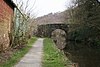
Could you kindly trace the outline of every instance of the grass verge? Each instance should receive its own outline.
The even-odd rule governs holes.
[[[42,64],[42,67],[65,67],[66,66],[66,62],[64,58],[65,58],[62,52],[61,52],[57,49],[55,45],[51,39],[46,39],[48,38],[44,39],[44,46],[43,50],[44,52]]]
[[[38,39],[36,37],[32,37],[28,42],[27,47],[21,49],[16,51],[17,52],[14,52],[11,58],[4,63],[2,64],[0,64],[0,67],[12,67],[18,62],[19,62],[22,57],[27,53],[32,46],[32,44]]]

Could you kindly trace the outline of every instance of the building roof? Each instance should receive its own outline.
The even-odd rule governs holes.
[[[3,0],[14,10],[15,7],[22,15],[25,19],[26,19],[26,18],[19,8],[17,6],[13,1],[14,0]]]
[[[11,0],[4,0],[10,7],[14,9],[14,7],[17,7],[13,1]]]

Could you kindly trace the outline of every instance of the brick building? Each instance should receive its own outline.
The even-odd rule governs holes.
[[[11,29],[13,22],[14,10],[15,4],[10,0],[0,0],[0,50],[2,50],[8,47],[10,43],[10,39],[9,36],[10,38],[9,34],[11,33]]]

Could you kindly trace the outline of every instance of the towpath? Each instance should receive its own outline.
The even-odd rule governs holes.
[[[18,64],[13,67],[42,67],[41,63],[43,50],[43,39],[41,38],[39,38],[33,45],[29,52],[22,58]]]

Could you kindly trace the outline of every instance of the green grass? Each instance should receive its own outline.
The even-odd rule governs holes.
[[[15,52],[10,59],[5,62],[5,63],[0,65],[0,67],[13,67],[16,63],[20,61],[20,60],[29,50],[32,46],[32,44],[38,39],[36,37],[32,37],[28,42],[27,47],[23,48],[22,49]]]
[[[57,49],[55,45],[51,39],[47,39],[47,37],[44,41],[44,51],[43,49],[44,52],[42,64],[42,67],[66,67],[66,62],[64,58],[65,58],[65,57],[62,52],[61,52]]]

